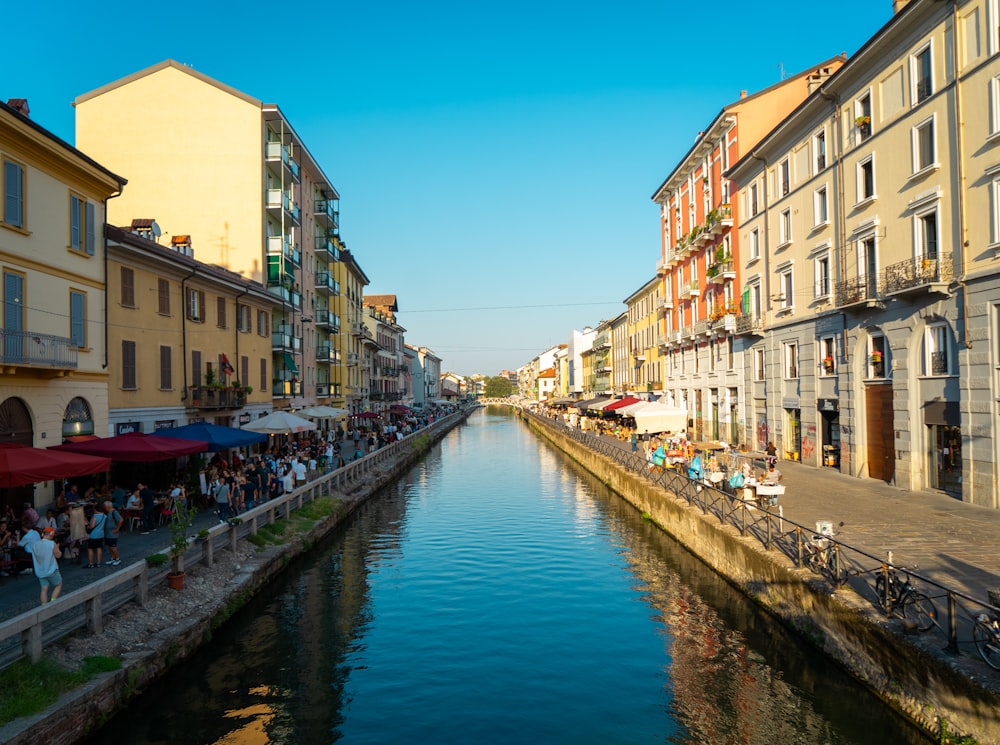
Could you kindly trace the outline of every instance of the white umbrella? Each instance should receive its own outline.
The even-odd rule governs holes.
[[[314,422],[282,410],[278,410],[242,426],[242,429],[270,434],[285,434],[310,430],[314,430],[318,427]]]
[[[349,414],[348,410],[341,408],[322,405],[308,407],[300,410],[296,413],[309,417],[322,418],[340,417]]]

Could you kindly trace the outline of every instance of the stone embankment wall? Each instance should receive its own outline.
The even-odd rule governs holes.
[[[949,731],[971,735],[982,744],[1000,742],[1000,695],[955,666],[955,660],[942,651],[940,638],[906,637],[892,630],[881,615],[847,588],[831,593],[829,586],[806,569],[799,569],[780,551],[768,551],[754,539],[741,537],[735,527],[722,525],[715,516],[706,515],[671,494],[553,428],[522,417],[534,431],[604,483],[716,571],[791,628],[810,641],[925,731],[938,738],[944,722]]]
[[[471,410],[467,410],[447,426],[422,431],[410,438],[413,447],[396,460],[373,471],[365,482],[348,484],[342,491],[332,491],[328,495],[341,501],[336,513],[280,546],[271,546],[253,555],[219,591],[217,601],[197,615],[173,625],[156,635],[141,653],[125,654],[121,670],[99,676],[87,685],[63,695],[53,706],[37,715],[14,721],[0,729],[0,745],[72,745],[95,733],[106,721],[144,691],[168,670],[192,655],[197,649],[211,640],[214,633],[261,589],[284,571],[293,559],[309,551],[358,506],[383,487],[393,482],[451,430],[466,420]]]

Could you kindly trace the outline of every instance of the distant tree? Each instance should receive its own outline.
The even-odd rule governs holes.
[[[487,378],[484,395],[490,398],[500,398],[508,396],[512,393],[513,388],[509,379],[498,376]]]

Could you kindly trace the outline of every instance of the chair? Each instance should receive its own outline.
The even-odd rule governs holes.
[[[168,499],[162,506],[160,510],[160,525],[164,525],[170,522],[174,519],[176,513],[174,507],[174,499]]]

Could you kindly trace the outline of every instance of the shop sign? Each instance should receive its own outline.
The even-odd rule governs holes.
[[[839,411],[839,399],[826,398],[817,400],[817,409],[822,412],[835,412]]]
[[[175,427],[175,420],[161,420],[154,422],[154,432],[162,430],[171,429]]]
[[[250,413],[243,413],[239,415],[238,421],[240,425],[248,424],[251,420],[251,416]]]
[[[137,432],[141,432],[141,422],[134,422],[123,422],[115,424],[115,436]]]
[[[782,401],[782,407],[785,409],[799,409],[799,399],[796,397],[792,397],[790,398],[784,398]]]

